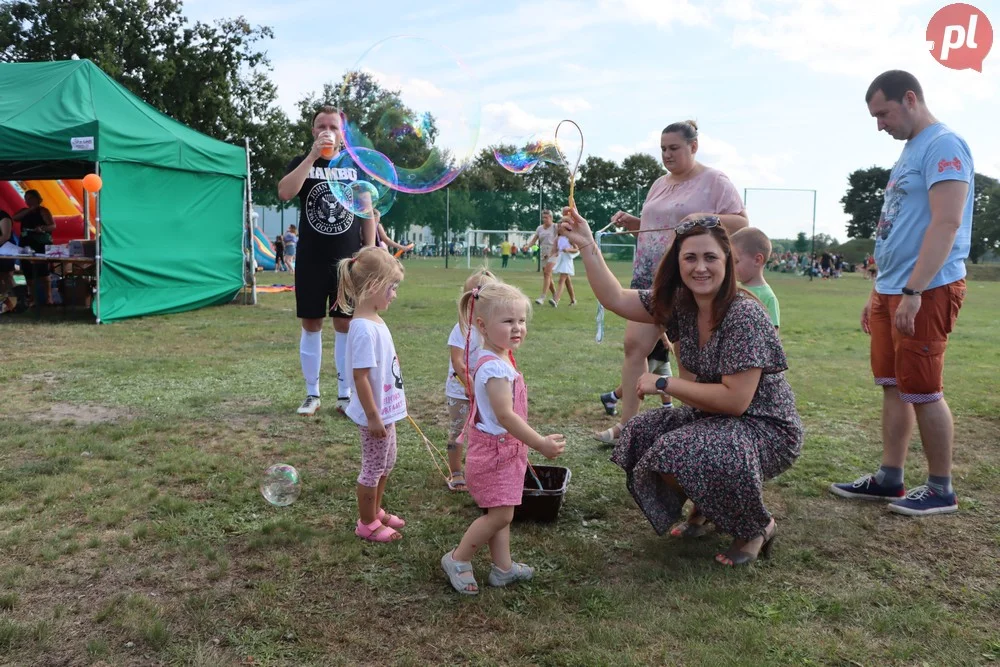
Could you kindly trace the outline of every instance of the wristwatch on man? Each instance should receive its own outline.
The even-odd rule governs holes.
[[[660,376],[656,381],[655,386],[658,392],[665,392],[668,386],[668,382],[669,378],[666,376]]]
[[[918,296],[922,294],[922,291],[914,290],[904,286],[902,289],[902,294],[912,296]]]

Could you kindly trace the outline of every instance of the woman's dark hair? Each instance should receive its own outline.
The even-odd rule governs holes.
[[[693,120],[688,120],[679,122],[672,123],[664,128],[661,134],[676,133],[681,135],[689,145],[698,138],[698,130],[697,123]]]
[[[680,256],[685,240],[700,235],[710,235],[719,243],[725,256],[725,276],[713,303],[712,322],[711,329],[715,330],[721,323],[738,292],[729,234],[721,224],[710,228],[695,226],[687,233],[677,235],[670,249],[661,261],[654,278],[652,288],[652,314],[655,322],[665,325],[677,309],[695,310],[696,306],[693,295],[682,280],[680,269]]]

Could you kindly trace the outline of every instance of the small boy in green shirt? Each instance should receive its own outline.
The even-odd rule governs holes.
[[[739,230],[732,234],[731,239],[736,278],[744,288],[756,296],[767,310],[776,329],[780,327],[780,310],[777,298],[763,276],[764,268],[771,254],[772,246],[767,236],[760,229],[748,227]]]

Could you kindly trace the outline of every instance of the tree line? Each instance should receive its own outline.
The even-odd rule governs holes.
[[[292,119],[277,105],[277,91],[265,45],[274,35],[268,26],[253,26],[243,17],[191,23],[183,14],[180,0],[0,0],[0,61],[13,62],[88,58],[136,95],[173,118],[214,138],[240,145],[248,137],[254,203],[266,206],[286,206],[277,199],[276,185],[292,157],[305,151],[311,142],[310,123],[315,110],[324,103],[340,106],[377,148],[390,138],[379,136],[379,120],[387,112],[409,113],[398,91],[386,90],[368,76],[353,76],[329,83],[298,101],[298,118]],[[479,151],[472,163],[447,189],[420,195],[399,194],[384,223],[398,235],[407,233],[411,224],[430,227],[436,237],[443,238],[447,212],[451,228],[529,229],[536,223],[539,206],[556,209],[568,198],[568,172],[565,166],[547,164],[523,175],[509,173],[497,164],[490,147]],[[618,162],[591,155],[581,164],[575,187],[575,199],[583,215],[594,222],[607,220],[618,209],[636,212],[651,182],[664,173],[661,162],[648,154],[636,153]],[[851,218],[846,233],[851,239],[872,239],[890,170],[875,166],[850,173],[842,205]],[[977,262],[985,253],[1000,250],[1000,184],[996,179],[976,174],[972,261]],[[396,136],[391,152],[417,159],[428,154],[427,138],[406,137],[402,145]],[[779,246],[802,251],[804,233],[799,239],[775,242]],[[836,239],[816,235],[816,250],[837,245]]]

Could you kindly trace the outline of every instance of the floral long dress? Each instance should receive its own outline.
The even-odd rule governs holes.
[[[720,383],[723,377],[755,368],[763,369],[757,390],[747,410],[740,416],[713,414],[688,406],[650,410],[636,416],[626,424],[610,460],[625,469],[627,487],[657,533],[663,535],[680,516],[685,499],[664,482],[659,473],[672,473],[686,494],[717,528],[734,537],[749,540],[764,533],[771,517],[763,502],[762,483],[788,469],[801,453],[803,430],[791,388],[783,375],[788,366],[783,348],[767,313],[758,301],[741,292],[731,305],[722,322],[703,347],[699,347],[696,311],[676,311],[665,328],[669,339],[680,342],[679,362],[702,383]],[[639,291],[647,311],[651,306],[651,292]]]

